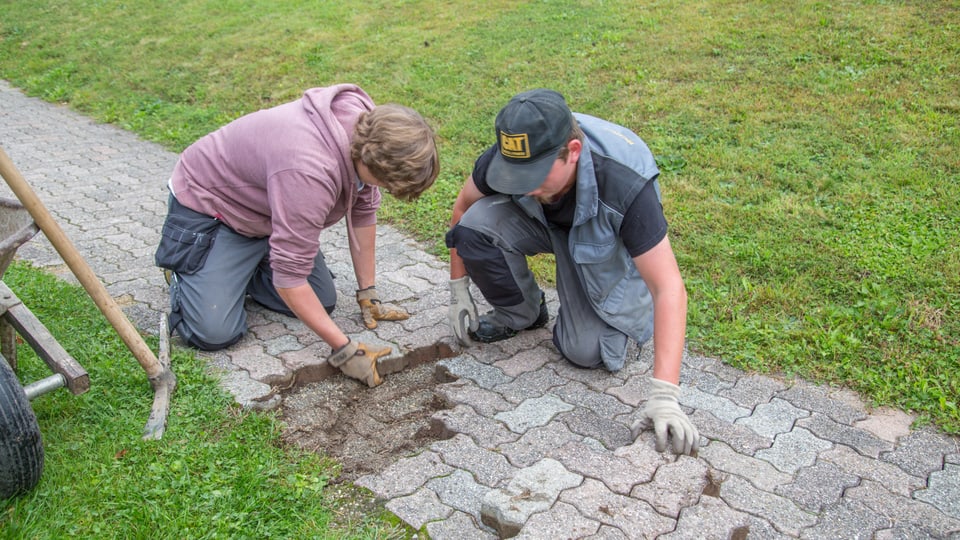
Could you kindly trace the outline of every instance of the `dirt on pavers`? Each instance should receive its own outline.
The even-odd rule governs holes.
[[[385,376],[382,385],[372,389],[361,383],[340,375],[300,387],[285,394],[280,413],[286,426],[283,437],[286,442],[310,451],[319,452],[336,459],[343,466],[337,481],[351,482],[362,475],[378,473],[401,458],[428,446],[433,442],[451,436],[430,419],[437,411],[448,408],[447,402],[434,391],[438,385],[451,380],[449,373],[432,362],[426,362]]]

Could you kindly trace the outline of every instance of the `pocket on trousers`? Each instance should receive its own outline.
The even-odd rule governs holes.
[[[200,214],[192,215],[168,214],[162,229],[160,242],[155,255],[155,264],[162,268],[166,268],[178,273],[188,275],[196,272],[203,267],[209,251],[213,244],[220,226],[221,222],[211,217]]]

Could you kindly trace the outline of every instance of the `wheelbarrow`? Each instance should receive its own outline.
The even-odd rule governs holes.
[[[82,366],[66,351],[31,311],[27,308],[4,282],[0,280],[0,435],[0,499],[30,489],[39,481],[43,466],[43,446],[38,424],[29,402],[40,395],[65,387],[75,394],[81,394],[89,390],[89,376]],[[0,279],[2,279],[18,248],[40,231],[29,213],[18,201],[0,197]],[[22,387],[15,373],[17,366],[16,335],[17,331],[54,373],[50,376]]]
[[[89,389],[89,378],[85,370],[70,356],[42,324],[5,284],[0,281],[0,355],[7,359],[0,361],[0,499],[32,488],[39,479],[42,468],[43,452],[35,416],[29,404],[30,399],[65,386],[76,395]],[[16,168],[0,147],[0,172],[18,199],[3,199],[0,205],[0,279],[15,256],[16,249],[41,230],[144,369],[155,393],[150,415],[144,430],[143,439],[160,439],[164,431],[172,394],[176,386],[176,378],[170,368],[169,339],[165,316],[161,316],[159,360],[153,353]],[[16,365],[15,331],[19,333],[55,373],[51,376],[22,388],[14,372]],[[8,416],[12,420],[16,433],[8,433],[3,423]],[[12,493],[4,493],[9,477]],[[15,467],[7,467],[16,460],[23,465]]]

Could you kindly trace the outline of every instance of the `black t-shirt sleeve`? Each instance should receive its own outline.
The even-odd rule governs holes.
[[[487,182],[487,171],[496,151],[496,144],[494,144],[478,157],[475,162],[472,174],[472,178],[476,187],[483,195],[488,196],[498,193],[492,189]]]
[[[631,257],[635,257],[646,252],[658,244],[666,235],[668,226],[660,202],[657,197],[653,181],[649,181],[641,190],[627,210],[621,225],[620,234],[626,248]]]

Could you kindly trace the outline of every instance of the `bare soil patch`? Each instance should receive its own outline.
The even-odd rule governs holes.
[[[349,378],[339,375],[295,389],[286,394],[281,409],[281,417],[286,425],[284,442],[333,457],[343,465],[338,481],[352,481],[361,476],[381,472],[390,464],[446,436],[430,419],[434,413],[449,406],[435,391],[439,384],[450,381],[449,375],[432,362],[426,362],[385,376],[382,385],[371,389]]]

